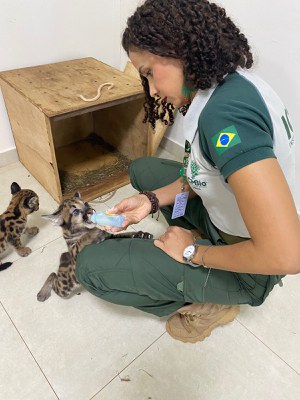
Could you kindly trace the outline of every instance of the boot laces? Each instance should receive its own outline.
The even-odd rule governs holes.
[[[186,325],[190,325],[197,319],[201,317],[201,315],[197,315],[196,313],[189,312],[185,312],[187,313],[182,314],[184,318]]]

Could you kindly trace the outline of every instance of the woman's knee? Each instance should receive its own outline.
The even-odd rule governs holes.
[[[148,178],[149,170],[147,166],[150,157],[140,157],[140,158],[133,160],[130,165],[129,170],[129,174],[131,182],[132,185],[135,189],[140,191],[144,189],[146,182],[148,182]]]
[[[175,181],[178,177],[181,164],[175,161],[171,160],[163,159],[155,157],[142,157],[133,161],[130,166],[129,171],[132,186],[136,189],[140,191],[145,190],[153,190],[158,188],[169,184]]]

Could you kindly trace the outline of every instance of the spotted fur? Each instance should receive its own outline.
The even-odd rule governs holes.
[[[151,234],[142,232],[132,232],[117,234],[112,234],[98,228],[91,221],[91,215],[95,212],[88,203],[81,199],[80,193],[77,192],[72,198],[64,200],[56,211],[52,215],[42,216],[48,219],[56,225],[61,226],[64,238],[68,247],[68,251],[61,254],[59,267],[57,273],[51,273],[45,282],[43,286],[37,295],[37,299],[42,302],[50,298],[52,288],[56,294],[63,298],[67,297],[79,287],[79,283],[76,278],[75,273],[76,259],[79,252],[87,245],[95,243],[100,243],[108,239],[117,238],[135,238],[150,239],[153,237]]]
[[[28,189],[21,189],[19,185],[14,181],[11,185],[11,190],[12,198],[6,211],[0,215],[0,254],[6,250],[8,244],[12,245],[20,256],[25,257],[31,253],[31,249],[28,247],[24,247],[21,242],[21,234],[24,233],[33,236],[37,234],[39,230],[37,227],[26,228],[27,216],[33,212],[39,210],[39,199],[36,193]],[[3,271],[13,264],[10,262],[1,263],[0,259],[0,271]]]

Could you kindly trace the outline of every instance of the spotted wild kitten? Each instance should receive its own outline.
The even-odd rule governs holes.
[[[80,285],[76,278],[75,273],[76,259],[79,252],[87,245],[95,243],[100,243],[107,239],[120,238],[133,238],[150,239],[154,236],[146,232],[131,232],[116,234],[112,234],[100,229],[91,221],[91,217],[94,211],[88,203],[81,199],[80,193],[76,192],[72,198],[64,200],[53,214],[43,216],[44,218],[49,219],[52,223],[61,227],[63,231],[63,236],[68,247],[68,251],[61,254],[59,267],[57,273],[51,273],[45,282],[43,286],[37,295],[37,299],[42,302],[50,298],[52,288],[56,294],[63,298],[67,297],[79,287]]]
[[[39,209],[39,199],[37,195],[34,191],[27,189],[21,189],[19,185],[14,181],[11,185],[11,190],[12,198],[6,211],[0,215],[0,254],[6,250],[8,244],[12,245],[20,256],[25,257],[31,253],[31,249],[28,247],[24,247],[21,242],[21,234],[24,233],[32,236],[36,235],[40,230],[36,227],[32,227],[30,228],[26,227],[27,219],[28,215]],[[13,264],[10,262],[1,263],[0,259],[0,271],[3,271]]]

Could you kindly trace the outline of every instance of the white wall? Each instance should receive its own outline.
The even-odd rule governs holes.
[[[0,70],[5,70],[90,56],[94,57],[120,69],[124,67],[127,59],[120,45],[121,34],[124,28],[127,17],[133,12],[140,0],[0,0]],[[256,57],[256,70],[279,94],[288,108],[296,135],[300,128],[300,80],[298,76],[300,69],[300,24],[300,0],[292,0],[278,5],[272,0],[253,0],[249,1],[233,0],[217,0],[218,4],[223,5],[229,14],[247,36]],[[0,93],[0,153],[15,147],[2,96]],[[167,134],[168,138],[179,144],[183,143],[181,133],[176,128],[176,124]],[[300,178],[300,144],[296,136],[296,151],[298,162],[296,166],[296,173]],[[300,184],[296,200],[300,210]]]

